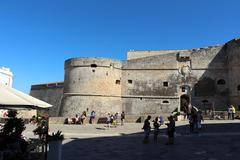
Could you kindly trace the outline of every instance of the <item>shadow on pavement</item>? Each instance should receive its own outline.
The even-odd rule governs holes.
[[[219,160],[238,159],[240,151],[239,138],[240,134],[238,135],[226,136],[213,136],[215,135],[207,136],[177,136],[175,139],[175,145],[165,145],[167,138],[165,135],[167,129],[161,129],[159,138],[157,144],[153,142],[153,134],[150,135],[150,141],[147,145],[142,143],[143,136],[143,132],[141,132],[130,134],[120,133],[120,136],[104,137],[91,138],[79,139],[72,139],[70,142],[63,144],[63,155],[62,159],[67,160],[79,160],[77,159],[86,160],[130,160],[134,159],[141,160],[156,160],[154,159],[166,160]],[[228,132],[235,133],[240,133],[240,123],[224,123],[222,124],[203,124],[203,127],[200,133],[224,133]],[[186,133],[188,130],[188,125],[184,125],[182,126],[176,126],[176,133]]]

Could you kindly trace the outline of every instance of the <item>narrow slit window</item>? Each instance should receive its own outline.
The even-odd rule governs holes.
[[[132,80],[128,80],[128,83],[131,84],[132,84]]]
[[[163,104],[169,104],[169,101],[167,100],[162,101]]]

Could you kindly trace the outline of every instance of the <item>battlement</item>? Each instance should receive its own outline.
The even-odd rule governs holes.
[[[48,89],[51,88],[62,88],[64,86],[64,82],[50,82],[50,83],[36,84],[31,86],[31,90]]]

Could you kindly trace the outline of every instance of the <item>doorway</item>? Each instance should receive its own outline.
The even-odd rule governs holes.
[[[188,109],[188,106],[190,102],[190,99],[188,95],[185,94],[181,96],[180,99],[181,104],[180,105],[180,111],[182,111],[186,113],[187,113]]]

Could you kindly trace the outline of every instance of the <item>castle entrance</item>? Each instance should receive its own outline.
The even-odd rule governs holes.
[[[190,102],[190,97],[187,95],[185,94],[181,96],[180,99],[180,111],[182,111],[186,113],[188,110],[188,106]]]

